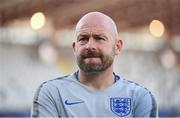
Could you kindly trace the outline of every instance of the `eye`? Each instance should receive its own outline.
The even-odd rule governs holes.
[[[102,37],[98,37],[100,36],[94,38],[97,40],[106,40]]]
[[[88,41],[88,38],[84,37],[82,37],[78,39],[79,42],[86,41]]]
[[[90,37],[85,37],[87,36],[83,37],[79,37],[78,40],[79,44],[82,45],[86,44],[88,42],[89,38]]]

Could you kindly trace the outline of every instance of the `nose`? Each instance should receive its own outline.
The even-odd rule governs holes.
[[[96,45],[94,39],[91,37],[90,37],[87,44],[86,45],[86,49],[96,50],[94,49],[96,49]]]

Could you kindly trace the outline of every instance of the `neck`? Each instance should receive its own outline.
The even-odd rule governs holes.
[[[88,74],[86,73],[81,70],[79,70],[78,77],[79,81],[84,84],[92,88],[94,88],[100,90],[104,89],[110,86],[114,83],[114,79],[113,68],[111,65],[111,67],[104,71],[99,73],[92,74]]]

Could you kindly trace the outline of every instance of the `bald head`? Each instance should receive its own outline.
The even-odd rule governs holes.
[[[77,24],[76,26],[75,33],[76,31],[76,35],[77,33],[80,29],[88,27],[88,28],[93,27],[101,26],[108,30],[108,31],[112,33],[113,37],[116,39],[118,38],[118,34],[116,25],[112,19],[108,16],[102,13],[98,12],[91,12],[87,14],[82,17]]]

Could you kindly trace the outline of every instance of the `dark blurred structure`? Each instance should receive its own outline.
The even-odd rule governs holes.
[[[81,16],[89,11],[100,11],[105,13],[112,17],[118,25],[120,30],[132,29],[142,27],[149,24],[150,21],[154,19],[158,19],[162,21],[167,29],[168,34],[173,35],[180,34],[180,27],[178,27],[180,23],[180,0],[105,0],[107,1],[101,0],[45,0],[41,1],[35,0],[0,0],[0,25],[5,25],[13,20],[17,19],[26,18],[30,18],[35,12],[40,11],[44,13],[53,21],[55,28],[61,28],[73,26]]]

